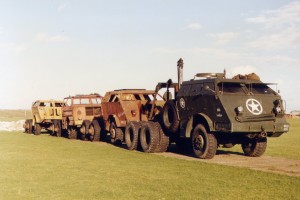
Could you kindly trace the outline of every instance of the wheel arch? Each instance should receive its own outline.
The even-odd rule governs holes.
[[[121,125],[119,118],[115,115],[110,115],[108,119],[109,119],[109,123],[114,122],[117,127],[120,127]]]
[[[207,132],[209,132],[213,130],[213,123],[211,119],[206,115],[202,113],[198,113],[194,115],[189,119],[189,120],[187,124],[185,133],[185,137],[189,138],[191,137],[191,133],[196,126],[197,124],[201,124],[206,128]]]

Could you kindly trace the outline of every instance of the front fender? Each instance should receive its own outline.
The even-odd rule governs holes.
[[[191,137],[191,133],[196,125],[201,123],[202,124],[204,125],[208,132],[210,132],[214,130],[213,122],[212,121],[209,116],[208,116],[203,113],[199,113],[194,115],[188,120],[188,121],[186,125],[185,133],[185,137],[189,138]]]

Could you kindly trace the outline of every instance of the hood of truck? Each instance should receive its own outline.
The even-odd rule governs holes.
[[[224,115],[227,116],[231,124],[231,132],[254,132],[263,130],[270,132],[288,132],[288,124],[284,117],[284,109],[281,104],[281,112],[275,114],[274,110],[276,101],[281,101],[280,95],[237,95],[225,94],[223,95],[219,95],[218,97],[223,108]]]

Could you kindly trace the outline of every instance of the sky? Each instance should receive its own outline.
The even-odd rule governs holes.
[[[183,77],[185,81],[193,78],[196,73],[207,72],[222,72],[226,69],[227,77],[231,77],[237,74],[257,73],[264,82],[278,83],[277,88],[285,102],[287,111],[300,110],[300,1],[276,0],[253,0],[249,1],[231,0],[112,0],[108,1],[96,0],[83,1],[79,0],[0,0],[0,86],[1,92],[0,109],[30,109],[31,103],[37,99],[61,99],[70,95],[96,93],[104,95],[107,91],[126,88],[137,88],[154,89],[158,82],[164,82],[171,78],[177,81],[177,70],[176,65],[179,58],[183,58],[184,62]]]

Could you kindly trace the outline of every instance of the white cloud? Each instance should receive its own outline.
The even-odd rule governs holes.
[[[60,35],[55,35],[51,36],[45,33],[38,33],[35,38],[37,41],[44,42],[67,42],[71,41],[69,37],[64,36]]]
[[[239,66],[228,70],[227,73],[227,77],[232,77],[238,74],[242,74],[243,75],[253,73],[254,73],[258,70],[256,68],[250,65],[247,65],[243,66]]]
[[[246,21],[252,23],[261,24],[265,26],[265,28],[281,28],[287,25],[292,26],[294,25],[299,26],[300,18],[300,2],[290,2],[290,3],[278,9],[272,10],[261,11],[262,14],[256,17],[248,18],[247,17]]]
[[[64,3],[60,5],[57,9],[58,13],[59,12],[63,11],[67,6],[68,8],[69,3]]]
[[[201,29],[202,27],[202,25],[198,23],[192,23],[188,25],[187,24],[186,29],[197,30]]]
[[[211,36],[215,41],[215,43],[222,45],[223,45],[228,43],[239,35],[239,33],[235,32],[224,32],[222,33],[214,34],[210,34],[210,38]]]
[[[291,28],[284,29],[280,31],[271,31],[265,34],[253,41],[248,43],[248,46],[253,48],[268,49],[266,50],[287,49],[296,48],[300,47],[300,26],[299,28],[293,27],[289,27]]]
[[[262,35],[257,39],[247,44],[249,47],[263,49],[271,50],[286,49],[296,48],[300,47],[300,2],[292,2],[276,10],[272,10],[262,11],[260,15],[252,18],[247,18],[246,21],[253,24],[257,24],[262,26]]]

